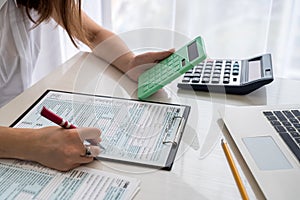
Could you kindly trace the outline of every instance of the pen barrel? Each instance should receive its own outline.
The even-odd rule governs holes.
[[[76,128],[74,125],[67,121],[62,118],[60,125],[62,127],[68,129],[72,129]]]
[[[57,115],[51,111],[49,110],[45,107],[43,107],[41,113],[42,116],[48,119],[54,123],[64,128],[69,129],[73,129],[77,127],[75,126],[66,120],[65,120],[61,117]]]

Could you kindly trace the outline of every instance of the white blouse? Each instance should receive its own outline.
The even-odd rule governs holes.
[[[2,106],[30,86],[32,82],[32,75],[39,54],[41,43],[41,31],[39,27],[32,29],[34,25],[28,18],[25,12],[17,6],[16,1],[8,0],[0,0],[0,107]],[[36,13],[32,13],[33,18],[36,18]]]

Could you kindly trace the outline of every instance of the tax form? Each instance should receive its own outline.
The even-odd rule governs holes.
[[[34,199],[38,200],[45,199],[85,200],[108,200],[112,199],[119,200],[127,200],[132,199],[139,189],[140,181],[134,178],[126,177],[102,171],[84,167],[80,167],[64,173],[44,167],[36,163],[16,160],[10,160],[0,159],[0,199],[28,200]]]
[[[23,128],[38,128],[55,125],[55,124],[44,118],[39,114],[43,106],[44,106],[73,124],[77,127],[94,127],[99,128],[102,132],[101,137],[102,141],[101,144],[105,149],[101,151],[97,158],[107,160],[112,160],[120,162],[126,162],[150,166],[170,170],[174,160],[177,150],[186,122],[191,107],[184,105],[159,103],[155,102],[148,102],[135,100],[83,94],[60,91],[49,90],[26,111],[12,126]]]

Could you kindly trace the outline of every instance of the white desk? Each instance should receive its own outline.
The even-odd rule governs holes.
[[[299,96],[296,91],[300,91],[300,82],[281,79],[276,79],[274,82],[246,96],[241,96],[217,94],[211,94],[203,92],[198,92],[178,90],[176,85],[176,81],[164,88],[164,90],[152,96],[150,100],[186,104],[191,105],[192,107],[188,122],[177,154],[175,162],[171,171],[156,170],[150,168],[128,165],[105,161],[95,161],[87,166],[99,169],[137,178],[141,180],[141,189],[135,199],[241,199],[238,189],[235,183],[228,164],[220,144],[220,138],[224,137],[216,121],[219,117],[218,110],[224,108],[224,104],[239,105],[254,105],[277,104],[299,103]],[[40,81],[32,87],[28,89],[4,107],[0,109],[0,125],[8,126],[20,116],[47,88],[94,94],[131,98],[136,98],[136,89],[137,85],[116,69],[88,53],[79,53],[60,68]],[[244,183],[251,199],[256,198],[253,191],[259,195],[259,189],[252,183],[252,179],[237,152],[235,157],[240,161],[239,166],[245,173],[244,175],[240,169]],[[232,150],[236,152],[233,144],[228,141]],[[254,187],[250,187],[250,182]]]

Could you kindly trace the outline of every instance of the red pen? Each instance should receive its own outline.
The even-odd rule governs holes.
[[[77,127],[75,126],[66,120],[54,113],[48,109],[44,106],[43,107],[41,113],[41,115],[51,121],[64,128],[69,129],[74,129]],[[105,146],[104,148],[99,142],[98,146],[104,150],[105,150]],[[90,156],[90,153],[89,154]]]
[[[41,115],[44,117],[60,126],[67,129],[73,129],[77,127],[75,126],[66,120],[54,113],[48,109],[45,106],[42,108]]]

